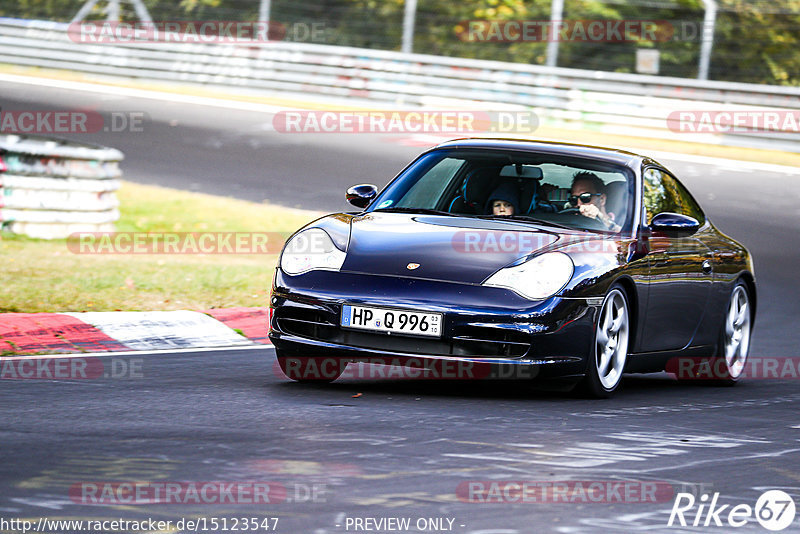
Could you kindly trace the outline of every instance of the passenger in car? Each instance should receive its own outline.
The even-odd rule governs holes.
[[[487,214],[502,216],[510,216],[519,213],[519,193],[511,182],[505,182],[496,187],[488,198],[486,210]]]
[[[569,198],[569,202],[572,207],[579,209],[580,214],[588,218],[596,219],[600,221],[612,232],[618,232],[621,228],[615,221],[615,214],[606,212],[606,187],[604,182],[598,176],[593,173],[585,171],[574,174],[571,189],[571,194]]]

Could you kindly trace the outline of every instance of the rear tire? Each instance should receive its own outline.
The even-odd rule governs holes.
[[[732,289],[720,329],[719,337],[714,355],[695,359],[689,358],[688,370],[682,370],[682,363],[677,363],[677,369],[667,369],[675,374],[680,382],[711,386],[733,386],[740,381],[746,365],[749,349],[753,318],[751,308],[749,291],[745,283],[739,279]]]
[[[630,308],[625,290],[620,285],[614,285],[607,294],[600,309],[588,361],[586,375],[578,387],[580,392],[592,398],[610,398],[619,387],[627,359],[631,330]]]
[[[715,381],[722,385],[732,386],[740,381],[746,365],[749,351],[752,328],[752,314],[749,291],[745,283],[739,280],[734,287],[729,298],[717,348],[716,355],[712,360],[712,367],[715,371]]]

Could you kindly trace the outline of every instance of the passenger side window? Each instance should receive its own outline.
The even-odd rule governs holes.
[[[701,225],[705,222],[704,214],[699,206],[685,187],[669,174],[654,168],[647,168],[643,174],[644,190],[644,204],[646,212],[646,222],[649,226],[652,219],[656,214],[667,211],[690,216],[699,221]]]
[[[427,209],[432,209],[436,208],[445,190],[450,184],[452,179],[458,172],[464,164],[464,160],[451,158],[446,158],[438,163],[416,182],[398,203],[396,207],[415,207]]]

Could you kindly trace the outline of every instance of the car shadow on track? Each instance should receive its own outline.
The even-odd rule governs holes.
[[[572,385],[555,381],[533,383],[529,380],[512,379],[504,380],[403,379],[380,378],[370,379],[341,378],[331,383],[304,383],[292,382],[287,379],[278,385],[282,390],[296,392],[303,391],[316,394],[335,393],[338,399],[344,393],[353,396],[372,394],[389,395],[400,398],[421,396],[447,398],[513,400],[527,399],[548,400],[591,400],[572,390]],[[669,399],[684,402],[689,395],[695,400],[724,400],[736,398],[747,385],[743,383],[733,388],[687,382],[680,382],[667,373],[645,375],[625,375],[619,391],[613,399],[648,403],[659,402]]]

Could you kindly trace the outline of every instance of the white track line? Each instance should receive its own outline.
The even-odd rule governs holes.
[[[100,93],[158,100],[177,103],[182,103],[220,107],[232,109],[270,113],[275,113],[292,108],[250,102],[246,102],[209,97],[204,97],[152,90],[123,87],[94,83],[57,80],[0,73],[0,82],[17,83],[53,88]]]
[[[747,170],[779,173],[796,175],[800,175],[800,168],[783,165],[714,157],[706,156],[659,151],[646,151],[642,149],[628,148],[629,151],[643,155],[649,156],[657,160],[664,159],[670,159],[690,163],[710,165],[734,171]]]

